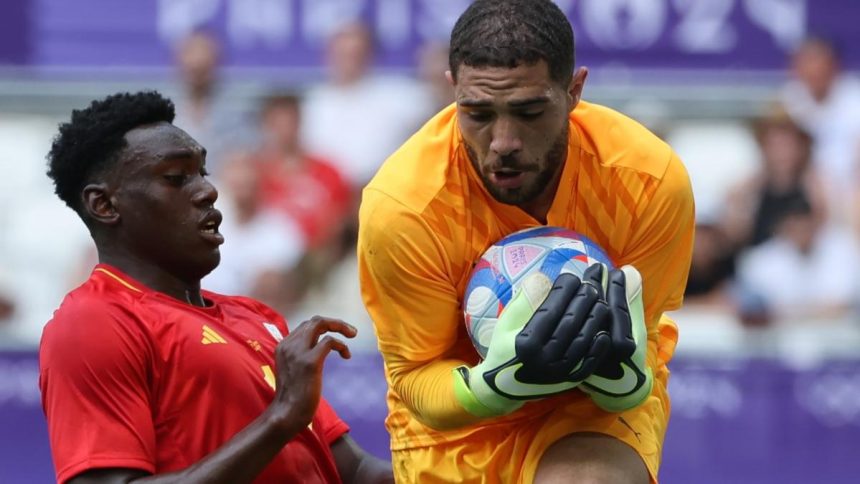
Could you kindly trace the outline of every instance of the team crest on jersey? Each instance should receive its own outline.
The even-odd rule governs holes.
[[[262,322],[263,325],[272,336],[276,342],[279,342],[283,339],[283,335],[276,325],[269,322]]]

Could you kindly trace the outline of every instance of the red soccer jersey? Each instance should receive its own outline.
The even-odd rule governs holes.
[[[350,187],[339,172],[329,162],[306,154],[301,169],[286,169],[279,160],[263,158],[258,162],[262,180],[260,190],[262,199],[265,204],[286,214],[298,223],[303,232],[308,246],[315,247],[328,241],[331,235],[342,226],[350,201]]]
[[[212,307],[194,307],[143,286],[111,266],[98,265],[84,285],[70,292],[45,328],[40,347],[40,384],[58,482],[62,483],[84,471],[95,468],[135,468],[158,474],[184,469],[214,451],[261,414],[274,398],[274,350],[279,336],[288,332],[284,319],[260,302],[241,297],[229,297],[203,291]],[[300,483],[340,482],[329,445],[349,429],[322,400],[311,425],[289,442],[254,482]]]

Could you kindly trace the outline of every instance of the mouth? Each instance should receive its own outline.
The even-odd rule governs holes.
[[[204,238],[211,243],[218,245],[222,244],[224,241],[224,237],[218,230],[222,220],[222,214],[217,210],[214,209],[208,213],[203,218],[200,225],[200,231]]]
[[[526,172],[518,170],[504,169],[495,170],[490,173],[490,178],[493,183],[501,188],[510,189],[515,189],[520,187],[524,180]]]

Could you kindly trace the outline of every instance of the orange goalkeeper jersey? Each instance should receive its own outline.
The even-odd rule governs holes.
[[[497,202],[487,191],[468,159],[457,124],[456,106],[442,110],[386,161],[362,194],[358,251],[362,295],[375,327],[389,385],[387,427],[392,437],[392,451],[468,438],[476,425],[445,430],[465,414],[454,398],[451,369],[465,362],[473,365],[479,359],[465,331],[461,303],[472,266],[489,246],[511,232],[541,224],[519,208]],[[643,275],[645,307],[649,338],[649,366],[662,365],[671,358],[677,338],[677,327],[662,313],[680,307],[691,258],[694,228],[694,205],[686,170],[670,147],[633,120],[607,108],[581,101],[570,117],[570,136],[567,156],[559,187],[547,216],[547,225],[571,228],[600,244],[617,265],[634,264]],[[500,425],[547,414],[565,395],[529,403],[510,415],[481,422],[477,426]]]

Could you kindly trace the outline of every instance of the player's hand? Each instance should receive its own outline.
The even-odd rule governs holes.
[[[640,273],[632,266],[628,265],[610,272],[607,300],[611,316],[611,348],[606,357],[593,374],[586,379],[580,388],[588,394],[596,404],[607,411],[617,412],[638,406],[651,392],[653,381],[652,370],[646,366],[647,334],[642,293],[642,279]]]
[[[272,405],[277,406],[283,419],[300,430],[311,422],[319,403],[322,386],[322,373],[324,360],[330,352],[334,351],[347,360],[351,355],[349,349],[341,339],[331,335],[321,336],[327,332],[334,332],[349,338],[354,337],[357,332],[354,327],[340,320],[316,316],[302,323],[284,339],[279,343],[275,351],[276,375],[276,393]]]
[[[570,390],[578,385],[596,369],[609,347],[609,310],[603,298],[603,288],[606,282],[605,265],[595,265],[586,270],[582,280],[573,274],[561,274],[552,285],[543,274],[536,273],[519,286],[520,290],[502,312],[490,342],[487,357],[474,368],[460,367],[455,370],[455,392],[461,405],[472,414],[485,417],[503,415],[517,409],[527,400],[538,399]]]

